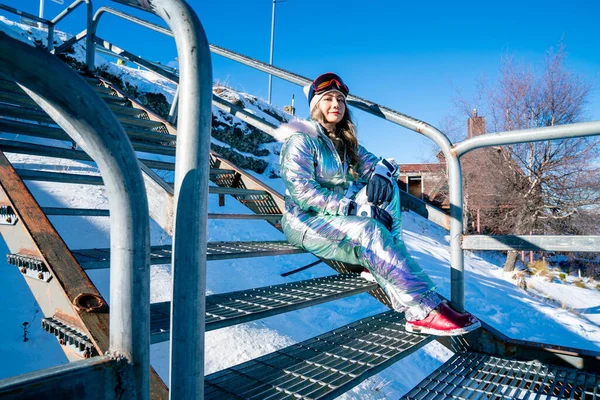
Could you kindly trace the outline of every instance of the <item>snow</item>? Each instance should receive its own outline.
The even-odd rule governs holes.
[[[501,254],[491,252],[471,253],[465,253],[466,308],[485,322],[511,337],[600,351],[600,292],[555,282],[551,283],[535,277],[528,279],[529,292],[518,288],[511,276],[503,272]],[[206,337],[206,372],[211,373],[290,345],[387,309],[366,293],[332,302],[241,325],[209,332]],[[0,302],[4,307],[0,314],[4,328],[0,335],[0,379],[68,362],[54,338],[40,329],[41,313],[19,272],[2,260],[0,267]],[[280,274],[316,260],[309,254],[209,262],[207,270],[207,292],[220,293],[331,275],[333,271],[322,264],[284,279]],[[343,399],[398,398],[451,357],[452,353],[437,342],[433,342],[343,395]],[[430,275],[444,296],[450,297],[449,232],[410,212],[403,215],[404,238],[410,253]],[[42,206],[107,209],[109,203],[104,188],[82,185],[29,182],[28,187]],[[49,219],[71,249],[109,246],[109,219],[101,217],[74,217],[54,216]],[[209,220],[209,240],[284,240],[283,234],[264,221]],[[171,99],[174,93],[173,84],[145,71],[109,64],[110,71],[141,90],[159,92]],[[96,168],[88,163],[74,162],[49,158],[12,154],[8,157],[15,167],[39,168],[76,173],[97,173]],[[151,266],[151,302],[169,301],[171,297],[171,271],[169,265]],[[264,111],[269,106],[254,97],[225,88],[218,91],[230,101],[241,101],[245,109],[273,123],[275,119]],[[169,343],[160,343],[151,347],[152,364],[163,379],[168,381]],[[43,34],[34,28],[13,24],[0,16],[0,28],[26,41],[32,36],[43,38]],[[248,209],[228,196],[225,207],[219,207],[216,196],[209,196],[209,213],[249,213]],[[93,270],[88,275],[108,300],[109,284],[108,270]],[[156,224],[152,223],[151,241],[153,245],[170,243],[171,238]],[[270,179],[265,174],[249,173],[280,192],[284,190],[282,181]],[[272,170],[279,170],[277,154],[266,156]],[[27,342],[23,342],[23,330],[21,325],[24,321],[31,322]],[[0,240],[0,252],[9,253],[4,243]],[[278,143],[263,145],[277,151]],[[224,121],[221,111],[213,110]],[[41,139],[30,139],[38,143],[46,143]],[[57,33],[59,39],[67,36]],[[3,134],[2,139],[13,137]],[[22,136],[18,140],[29,140]]]

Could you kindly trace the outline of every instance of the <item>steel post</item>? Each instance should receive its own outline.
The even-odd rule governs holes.
[[[149,221],[147,197],[142,176],[135,153],[122,127],[109,107],[80,76],[51,54],[37,50],[0,32],[0,73],[8,79],[17,82],[33,99],[43,109],[92,157],[99,167],[108,192],[111,218],[111,275],[110,302],[112,311],[110,315],[110,352],[116,356],[122,356],[128,359],[135,381],[123,386],[127,398],[147,400],[149,396],[149,316]]]
[[[275,19],[276,7],[277,0],[272,0],[272,14],[271,29],[270,48],[270,52],[269,65],[273,65],[274,40],[275,23]],[[268,104],[271,104],[272,80],[272,76],[273,75],[269,74],[268,85]]]
[[[44,18],[44,0],[39,0],[39,18],[42,19]],[[38,22],[38,28],[42,28],[43,26],[44,25],[40,22]]]
[[[55,17],[51,22],[54,25],[64,18],[76,9],[80,4],[85,3],[86,5],[86,28],[87,32],[86,41],[86,65],[89,71],[94,71],[94,59],[95,53],[93,37],[94,39],[94,32],[92,31],[93,13],[93,6],[91,0],[76,0]]]
[[[48,27],[47,47],[47,49],[50,53],[51,52],[54,50],[54,24],[49,24]]]
[[[172,261],[173,291],[171,331],[170,399],[202,399],[204,395],[204,343],[205,321],[205,290],[209,164],[212,88],[212,71],[210,51],[204,30],[196,14],[188,4],[181,0],[118,0],[118,2],[154,12],[168,24],[175,38],[180,66],[177,153],[175,177],[175,225],[173,239],[173,257]]]
[[[176,116],[177,111],[178,113],[179,92],[179,86],[178,84],[171,106],[168,117],[168,122],[174,125],[176,124],[177,117]]]
[[[86,1],[86,5],[87,3],[86,12],[86,27],[87,31],[86,42],[86,64],[88,71],[93,72],[95,69],[95,44],[94,40],[95,36],[95,30],[92,29],[93,21],[93,8],[91,0]]]

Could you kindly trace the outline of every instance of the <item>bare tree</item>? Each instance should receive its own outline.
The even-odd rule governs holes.
[[[554,233],[559,225],[564,233],[565,225],[580,220],[572,217],[587,207],[600,204],[600,190],[597,183],[600,176],[598,160],[600,141],[594,137],[519,144],[490,149],[480,153],[474,165],[482,164],[486,168],[474,167],[465,173],[467,188],[465,192],[471,197],[479,195],[479,203],[488,203],[494,211],[486,216],[496,232],[518,234],[543,233]],[[516,62],[513,57],[508,56],[502,61],[499,80],[496,85],[482,87],[476,100],[484,110],[494,131],[507,131],[550,126],[580,122],[585,119],[585,106],[588,100],[591,86],[584,78],[569,71],[565,65],[566,52],[561,42],[556,50],[549,50],[540,73]],[[508,254],[504,269],[509,271],[514,269],[517,253],[513,251]],[[460,109],[466,110],[468,103],[462,99],[456,102]],[[493,177],[488,171],[493,168]]]

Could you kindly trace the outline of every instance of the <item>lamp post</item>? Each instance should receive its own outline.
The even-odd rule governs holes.
[[[270,57],[269,64],[273,66],[274,37],[275,22],[276,2],[283,2],[287,0],[272,0],[272,19],[271,30],[270,53]],[[268,93],[268,103],[271,104],[272,81],[272,76],[273,75],[269,74]]]
[[[39,17],[42,18],[44,17],[44,0],[40,0],[39,13]],[[42,22],[38,22],[38,27],[40,28],[44,27],[43,26]]]

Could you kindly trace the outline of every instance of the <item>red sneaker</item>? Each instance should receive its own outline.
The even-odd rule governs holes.
[[[406,332],[429,334],[439,336],[450,336],[461,335],[474,330],[481,326],[480,322],[472,315],[468,313],[460,313],[451,308],[446,302],[442,302],[423,319],[414,321],[407,321],[405,325]]]

